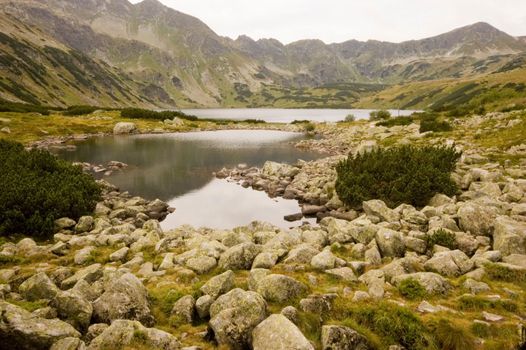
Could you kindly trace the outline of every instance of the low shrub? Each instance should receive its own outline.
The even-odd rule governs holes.
[[[421,133],[430,131],[433,132],[443,132],[452,131],[453,127],[446,121],[440,121],[435,119],[427,120],[429,119],[425,119],[421,121],[420,127],[420,131]]]
[[[439,245],[448,248],[452,250],[457,249],[456,237],[454,233],[447,231],[443,229],[439,229],[430,234],[426,236],[427,245],[428,249],[432,249],[434,245]]]
[[[433,346],[433,340],[427,329],[421,320],[413,313],[408,309],[389,303],[381,303],[373,305],[357,308],[349,309],[349,317],[362,326],[369,328],[375,333],[379,335],[403,346],[408,349],[427,349]]]
[[[313,132],[315,130],[315,126],[314,124],[309,122],[310,123],[305,124],[304,129],[307,132]]]
[[[161,120],[172,119],[176,117],[182,119],[193,121],[197,121],[199,119],[195,116],[191,116],[179,111],[155,111],[143,109],[135,108],[126,108],[121,110],[121,117],[125,118],[136,119],[148,119]]]
[[[431,329],[439,349],[448,350],[463,350],[476,348],[475,347],[474,337],[465,329],[461,325],[452,323],[452,321],[444,319],[440,319],[435,323],[430,326]]]
[[[414,120],[411,116],[400,116],[402,117],[398,117],[387,119],[389,120],[382,121],[376,124],[378,126],[390,127],[397,126],[404,126],[412,124]]]
[[[29,104],[12,102],[0,99],[0,112],[4,112],[27,113],[39,113],[43,115],[49,115],[51,110],[61,110],[58,108],[47,106]]]
[[[370,112],[370,121],[379,121],[386,120],[391,118],[391,115],[389,111],[385,110],[378,110],[380,111],[376,111]]]
[[[451,147],[434,147],[430,146],[420,147],[405,145],[386,149],[380,149],[367,153],[354,155],[350,154],[347,159],[340,162],[336,167],[337,173],[336,190],[341,200],[350,207],[359,207],[363,201],[374,199],[382,199],[389,207],[395,207],[403,203],[411,204],[423,208],[436,193],[443,193],[447,195],[454,195],[457,191],[457,186],[452,180],[450,176],[461,154]]]
[[[69,116],[75,116],[91,114],[92,113],[100,108],[95,106],[79,105],[75,106],[72,106],[67,108],[63,113],[64,115]]]
[[[425,288],[416,280],[412,278],[409,278],[404,280],[398,285],[398,289],[401,295],[410,300],[415,300],[422,299],[427,295]]]
[[[60,160],[46,151],[38,150],[26,151],[21,144],[0,139],[0,163],[2,167],[0,174],[0,236],[21,233],[33,236],[37,238],[46,238],[53,233],[55,219],[63,217],[77,219],[81,216],[91,213],[100,197],[100,188],[91,176],[83,173],[81,168],[72,165],[66,161]]]
[[[352,122],[356,121],[356,118],[354,114],[348,114],[345,119],[345,122]]]

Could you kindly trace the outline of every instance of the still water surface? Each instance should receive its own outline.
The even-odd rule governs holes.
[[[268,122],[285,123],[289,123],[295,120],[306,120],[322,122],[332,122],[343,121],[347,115],[352,114],[358,119],[369,119],[369,113],[374,110],[360,109],[280,109],[258,108],[249,109],[237,108],[235,109],[189,109],[183,110],[183,112],[200,118],[227,119],[241,120],[246,119],[259,119]],[[389,110],[393,116],[405,116],[410,115],[415,111],[409,110]]]
[[[70,161],[87,162],[94,164],[104,164],[113,160],[124,162],[130,166],[122,172],[115,172],[106,179],[123,190],[150,199],[158,198],[168,202],[177,209],[162,224],[165,229],[177,227],[183,224],[188,224],[199,227],[229,228],[247,224],[256,219],[263,220],[285,228],[291,225],[283,220],[283,215],[299,212],[299,207],[297,201],[269,198],[265,193],[243,188],[236,184],[214,178],[212,173],[224,167],[233,167],[243,162],[250,166],[262,166],[266,160],[293,163],[300,159],[311,160],[321,156],[316,153],[299,150],[293,147],[292,143],[305,137],[296,133],[262,130],[228,130],[226,131],[198,132],[175,134],[124,136],[114,136],[95,138],[77,144],[76,151],[60,151],[58,155]]]

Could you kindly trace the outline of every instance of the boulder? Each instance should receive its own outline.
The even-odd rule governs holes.
[[[257,287],[257,292],[266,300],[281,303],[297,297],[307,292],[308,288],[302,283],[288,276],[276,274],[270,274],[260,280]]]
[[[429,272],[416,272],[418,273],[413,273],[396,276],[392,278],[391,282],[396,286],[397,286],[403,281],[407,279],[414,279],[420,283],[426,290],[427,294],[445,294],[452,288],[448,281],[437,273]]]
[[[508,264],[516,265],[521,267],[526,268],[526,255],[524,254],[513,254],[503,257],[503,262],[507,263]]]
[[[495,220],[493,237],[494,241],[493,248],[500,251],[505,256],[512,254],[526,254],[526,222],[519,222],[505,216],[500,216]]]
[[[287,256],[283,262],[286,264],[309,264],[315,255],[319,254],[319,250],[316,249],[309,244],[302,244],[290,250]]]
[[[159,350],[177,350],[181,349],[181,345],[177,339],[172,335],[159,329],[151,328],[147,328],[137,321],[123,320],[116,320],[108,327],[103,330],[102,333],[92,340],[86,350],[94,350],[121,349],[139,343],[146,349]]]
[[[79,270],[72,276],[67,278],[61,282],[61,289],[68,289],[74,286],[78,281],[82,279],[89,283],[92,283],[101,278],[103,274],[102,265],[98,263],[91,265],[86,267]]]
[[[75,231],[78,233],[84,233],[90,231],[94,228],[94,218],[91,216],[82,216],[78,221],[77,225],[75,227]]]
[[[80,294],[73,292],[65,291],[57,294],[57,295],[52,301],[50,305],[56,309],[59,318],[70,324],[78,330],[82,332],[86,331],[90,324],[93,311],[93,308],[90,302],[84,298]]]
[[[29,301],[34,301],[42,299],[50,300],[54,298],[59,291],[57,287],[51,280],[43,271],[32,276],[22,283],[19,287],[19,292],[23,297],[25,299]]]
[[[125,261],[129,251],[129,249],[128,247],[124,247],[112,253],[109,257],[110,261],[115,262],[123,262]]]
[[[81,249],[75,253],[74,259],[74,263],[78,265],[83,265],[88,263],[92,261],[93,260],[92,255],[93,251],[95,251],[95,247],[91,246],[87,246],[87,247]]]
[[[325,273],[338,278],[344,281],[345,282],[356,282],[357,278],[352,269],[348,267],[342,267],[340,268],[330,269],[325,271]]]
[[[425,269],[429,271],[437,272],[445,276],[452,277],[456,277],[464,274],[472,270],[473,266],[473,263],[466,254],[459,250],[452,251],[446,251],[435,253],[432,258],[427,261],[424,265]]]
[[[473,294],[477,294],[485,292],[490,291],[490,289],[489,285],[483,282],[480,282],[470,278],[468,278],[462,285],[462,287],[468,290]]]
[[[371,349],[366,338],[354,330],[348,327],[335,325],[326,325],[322,327],[321,336],[322,350],[366,350]]]
[[[243,243],[232,247],[226,250],[221,256],[219,260],[219,267],[225,270],[248,270],[250,269],[255,258],[261,251],[261,248],[253,243]]]
[[[363,209],[366,214],[378,217],[380,220],[388,222],[395,222],[400,220],[400,215],[396,212],[388,207],[383,201],[379,200],[370,200],[362,203]]]
[[[96,322],[105,323],[110,323],[115,320],[121,319],[136,320],[147,326],[153,325],[154,321],[153,315],[151,314],[147,291],[139,279],[131,273],[127,273],[117,278],[109,281],[104,293],[93,303],[93,317]]]
[[[195,309],[196,302],[193,296],[187,295],[180,298],[174,305],[171,311],[171,315],[176,317],[180,321],[184,323],[190,324],[194,321]]]
[[[214,299],[227,292],[234,288],[235,274],[230,270],[218,275],[213,277],[203,285],[200,289],[202,293],[209,295]]]
[[[136,124],[129,122],[120,122],[115,125],[113,129],[113,133],[116,135],[121,135],[130,134],[134,133],[138,131]]]
[[[214,300],[210,295],[205,294],[197,299],[195,304],[195,308],[199,318],[204,319],[208,317],[209,317],[209,313],[211,305],[213,304]]]
[[[186,266],[198,274],[204,274],[210,271],[216,267],[217,263],[216,259],[212,257],[206,256],[201,256],[197,257],[191,258],[186,261]]]
[[[405,246],[404,241],[402,236],[399,232],[386,228],[382,228],[377,231],[376,236],[376,241],[379,249],[383,257],[402,257],[405,252]]]
[[[484,235],[488,236],[492,234],[494,226],[494,222],[496,217],[496,210],[488,206],[484,206],[473,202],[468,202],[462,205],[461,205],[457,213],[459,220],[460,228],[465,231],[470,233],[475,236]]]
[[[262,322],[253,330],[252,335],[253,340],[252,347],[255,350],[314,350],[313,346],[301,332],[296,325],[283,315],[279,314],[273,314]]]
[[[325,270],[335,268],[337,264],[337,260],[341,260],[335,256],[330,250],[331,249],[325,249],[320,253],[315,256],[311,259],[311,265],[314,269],[321,270]]]
[[[280,255],[277,251],[266,251],[268,252],[263,252],[257,255],[253,262],[252,266],[253,270],[255,268],[263,268],[267,269],[271,268],[276,265]]]
[[[257,293],[239,289],[234,289],[218,298],[210,307],[210,314],[211,318],[209,325],[214,334],[214,336],[219,345],[227,346],[233,349],[241,349],[248,348],[251,341],[251,335],[252,331],[266,316],[266,301]]]
[[[67,337],[69,338],[64,338],[58,341],[51,346],[50,350],[84,350],[85,348],[85,343],[78,338],[72,337]]]
[[[50,320],[34,316],[29,312],[17,306],[4,302],[0,302],[0,315],[3,315],[0,319],[0,341],[4,349],[31,350],[46,350],[59,340],[70,337],[78,338],[82,335],[70,325],[57,319]]]

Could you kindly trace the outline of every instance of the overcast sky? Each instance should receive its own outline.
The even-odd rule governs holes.
[[[320,39],[328,43],[355,39],[362,40],[373,39],[397,42],[413,39],[418,39],[443,33],[452,29],[480,21],[484,21],[512,35],[526,35],[526,0],[260,0],[159,0],[164,4],[182,12],[198,17],[220,35],[235,38],[239,35],[245,34],[255,39],[264,38],[275,38],[285,43],[301,39],[314,38]]]

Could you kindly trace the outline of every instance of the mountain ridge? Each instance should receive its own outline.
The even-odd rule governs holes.
[[[241,106],[249,104],[254,95],[264,95],[267,104],[278,98],[268,87],[274,87],[278,95],[287,93],[288,89],[320,87],[333,84],[352,83],[394,84],[412,81],[476,75],[496,71],[515,59],[515,55],[526,51],[526,41],[509,35],[484,22],[468,25],[434,37],[397,43],[349,40],[341,43],[328,44],[316,39],[300,40],[286,45],[275,39],[263,39],[255,40],[243,35],[235,39],[219,36],[208,26],[197,18],[172,9],[155,0],[145,0],[135,5],[126,0],[50,0],[45,3],[34,0],[0,0],[0,12],[18,16],[24,23],[37,27],[60,43],[128,74],[131,79],[150,88],[139,90],[138,94],[147,91],[149,100],[159,104],[175,104],[179,106]],[[7,28],[0,27],[0,32],[6,32]]]

